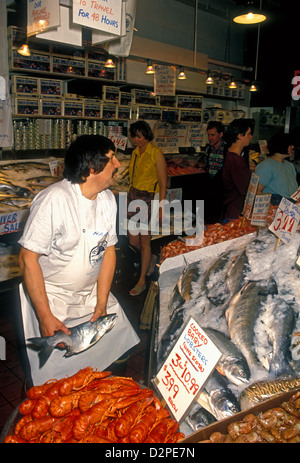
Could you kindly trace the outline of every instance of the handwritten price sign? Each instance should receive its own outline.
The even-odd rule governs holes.
[[[196,400],[197,396],[203,385],[221,357],[221,353],[191,316],[186,324],[183,331],[171,352],[155,378],[154,382],[167,404],[175,419],[180,421],[190,406],[192,402]]]
[[[293,203],[287,199],[283,198],[280,203],[276,212],[275,218],[269,228],[269,230],[275,234],[279,238],[288,245],[290,243],[297,229],[299,223],[300,217],[300,210],[299,206]]]
[[[251,176],[245,200],[243,209],[242,214],[246,219],[250,219],[253,205],[255,198],[257,188],[259,181],[259,176],[253,172]]]
[[[259,227],[265,227],[267,222],[268,214],[270,206],[271,194],[259,194],[261,195],[256,195],[253,208],[251,221],[251,225]]]

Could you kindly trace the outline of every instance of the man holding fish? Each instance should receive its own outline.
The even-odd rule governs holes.
[[[119,304],[110,291],[116,264],[115,245],[117,241],[116,232],[116,203],[113,193],[109,190],[120,164],[115,156],[113,143],[108,139],[99,135],[78,137],[70,146],[65,157],[64,179],[41,191],[33,200],[29,216],[21,238],[20,265],[23,272],[24,280],[20,287],[21,306],[25,338],[41,348],[40,354],[29,345],[26,346],[33,384],[40,384],[49,379],[73,374],[81,368],[89,366],[102,371],[140,341]],[[63,344],[68,348],[67,356],[63,350],[52,349]],[[39,343],[36,339],[40,337],[47,338],[47,345]],[[82,330],[71,329],[86,322]],[[58,338],[54,336],[59,332],[68,336]],[[98,342],[105,333],[104,340]]]

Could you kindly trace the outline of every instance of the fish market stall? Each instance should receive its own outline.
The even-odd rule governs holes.
[[[277,246],[277,237],[267,229],[250,234],[168,258],[161,265],[158,283],[160,288],[159,303],[160,307],[156,340],[154,348],[157,362],[155,375],[168,356],[189,316],[193,318],[222,353],[219,363],[199,395],[196,403],[181,426],[186,435],[212,422],[224,419],[256,404],[247,399],[252,396],[250,387],[258,382],[276,380],[277,392],[285,392],[282,380],[288,378],[292,383],[294,389],[299,388],[300,368],[300,321],[299,317],[300,305],[300,271],[296,264],[300,242],[300,234],[298,230],[289,246],[281,243]]]

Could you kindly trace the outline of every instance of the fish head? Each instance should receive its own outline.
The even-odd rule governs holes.
[[[118,317],[116,313],[111,313],[113,314],[107,314],[98,318],[94,323],[94,325],[97,331],[104,331],[106,332],[113,328],[117,320],[117,316]]]
[[[232,364],[228,366],[227,370],[226,375],[229,380],[229,381],[238,386],[248,383],[251,375],[250,370],[248,366],[245,361],[245,364],[241,365],[238,363],[232,363]]]

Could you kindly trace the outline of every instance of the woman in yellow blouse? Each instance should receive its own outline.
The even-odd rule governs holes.
[[[155,194],[159,192],[159,201],[165,200],[166,195],[167,173],[167,168],[165,158],[161,150],[151,143],[154,137],[150,125],[144,121],[138,121],[130,125],[130,135],[136,147],[133,152],[129,166],[129,179],[128,206],[132,200],[144,200],[143,204],[147,204],[147,212],[146,223],[149,224],[151,215],[151,200],[153,200]],[[138,233],[128,232],[129,241],[130,245],[139,250],[141,254],[141,267],[139,280],[135,286],[130,292],[131,296],[136,296],[142,293],[146,288],[146,276],[151,275],[154,269],[156,259],[151,250],[151,231],[149,225],[147,230]],[[130,218],[139,211],[128,212],[128,218]],[[159,220],[162,221],[162,209],[160,206],[159,211]]]

